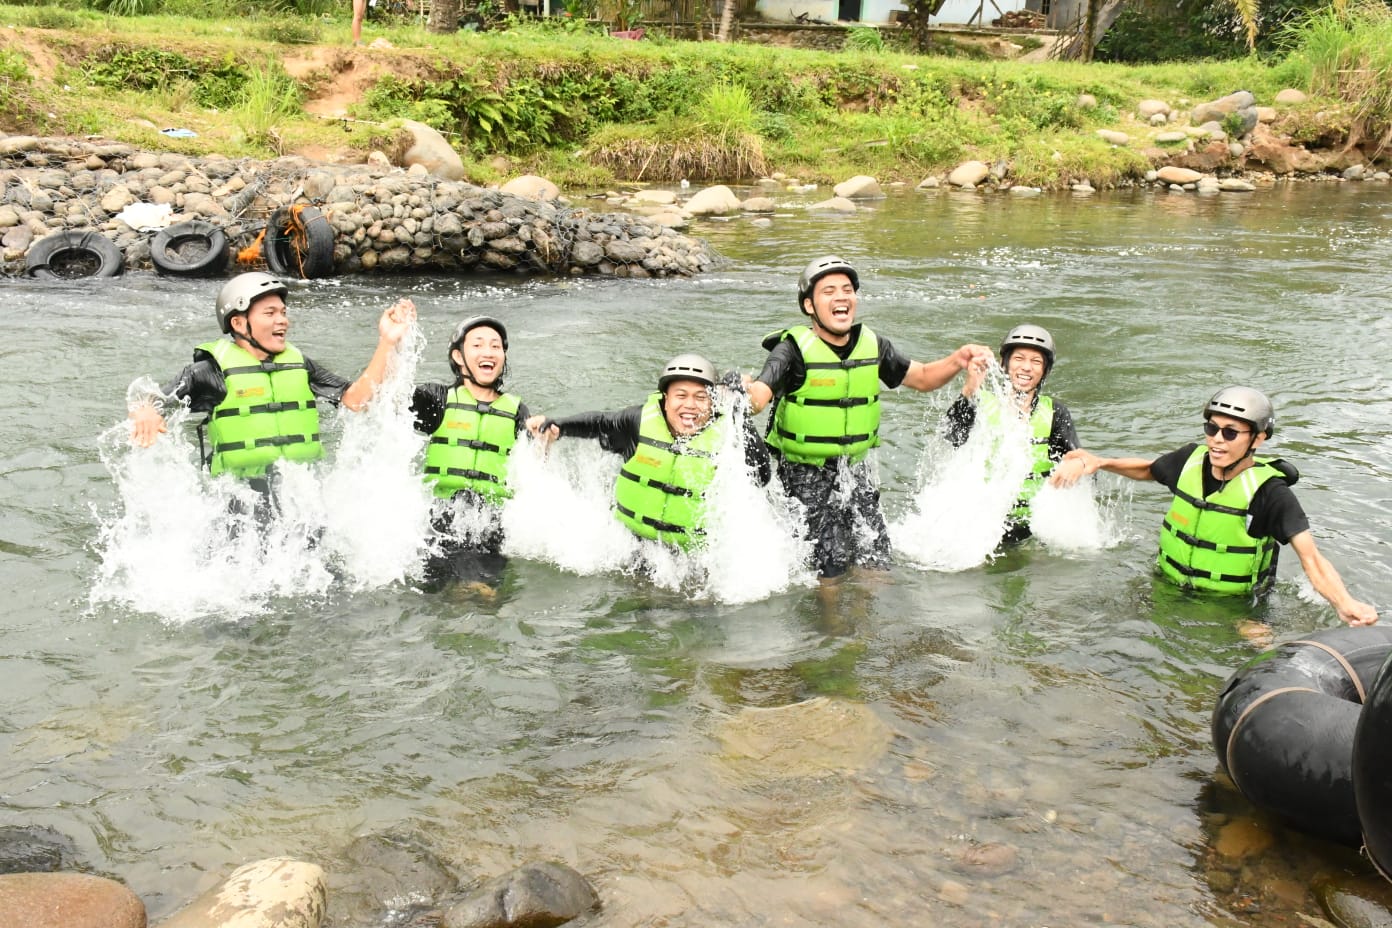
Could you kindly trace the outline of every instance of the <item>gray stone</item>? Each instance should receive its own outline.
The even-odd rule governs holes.
[[[846,198],[840,197],[834,197],[829,199],[812,204],[808,207],[809,210],[854,213],[858,209],[854,202]]]
[[[1130,140],[1130,136],[1125,133],[1118,131],[1106,129],[1100,129],[1095,132],[1097,136],[1112,145],[1119,146],[1125,146],[1129,144]]]
[[[744,212],[761,213],[770,213],[775,211],[776,207],[775,203],[771,198],[765,197],[752,197],[747,199],[741,204],[741,208]]]
[[[402,156],[402,165],[409,168],[419,167],[424,171],[443,178],[455,180],[463,178],[464,170],[461,158],[448,142],[438,131],[427,125],[411,120],[404,120],[402,126],[410,135],[412,142]]]
[[[883,198],[884,194],[877,180],[873,177],[866,175],[858,175],[836,185],[833,190],[835,196],[848,199],[868,199]]]
[[[1293,105],[1303,103],[1307,100],[1307,96],[1303,91],[1293,88],[1287,88],[1278,92],[1273,100],[1278,104],[1287,105]]]
[[[548,179],[534,175],[523,175],[509,181],[500,188],[501,192],[534,200],[549,201],[557,199],[560,194],[559,188]]]
[[[1200,172],[1186,168],[1171,166],[1165,166],[1158,170],[1157,177],[1161,182],[1180,185],[1197,182],[1203,176]]]
[[[947,179],[949,184],[963,188],[974,188],[989,176],[990,171],[989,166],[980,161],[969,161],[960,165],[950,173]]]
[[[446,911],[445,928],[554,928],[597,908],[599,897],[584,877],[569,867],[552,862],[538,862],[525,865],[484,885],[476,894]]]
[[[597,265],[603,260],[605,252],[603,248],[591,241],[576,241],[571,250],[571,262],[582,267],[592,267]]]
[[[739,210],[740,202],[727,185],[715,185],[701,190],[691,197],[685,205],[685,210],[693,216],[714,215],[722,215]]]
[[[1137,105],[1137,113],[1144,118],[1148,119],[1156,115],[1167,115],[1172,111],[1168,103],[1162,100],[1154,99],[1143,99]]]

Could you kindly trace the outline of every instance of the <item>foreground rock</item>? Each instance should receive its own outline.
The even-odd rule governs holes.
[[[224,883],[210,891],[161,924],[161,928],[318,928],[324,919],[326,892],[323,870],[316,865],[287,858],[270,858],[248,864],[234,871]]]
[[[0,243],[0,266],[12,273],[23,271],[25,252],[37,240],[57,231],[94,229],[116,243],[128,268],[150,268],[150,243],[158,229],[134,229],[117,216],[134,203],[169,205],[169,222],[205,220],[227,231],[234,250],[250,246],[274,209],[291,204],[312,205],[323,211],[333,232],[333,273],[470,271],[642,277],[690,276],[708,269],[714,258],[706,244],[644,217],[577,209],[557,200],[541,179],[526,179],[527,197],[435,176],[419,164],[407,171],[376,165],[327,166],[292,157],[266,162],[139,151],[126,144],[10,137],[0,140]]]
[[[468,899],[453,906],[445,913],[445,928],[555,928],[592,910],[599,905],[598,896],[583,876],[566,866],[549,862],[538,862],[525,865],[486,884]]]
[[[99,877],[75,873],[19,873],[0,876],[0,924],[22,928],[145,928],[147,921],[144,905],[129,889],[119,883]]]

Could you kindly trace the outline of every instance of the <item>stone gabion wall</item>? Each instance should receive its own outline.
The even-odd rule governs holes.
[[[597,213],[556,202],[535,201],[413,170],[318,165],[297,157],[268,162],[141,151],[124,144],[13,136],[0,138],[0,262],[8,273],[23,273],[27,248],[52,231],[96,230],[117,244],[129,269],[150,268],[151,231],[136,230],[115,217],[134,203],[169,204],[176,221],[199,219],[224,227],[237,249],[250,245],[274,208],[291,203],[313,203],[325,213],[334,232],[334,266],[338,274],[384,271],[456,272],[471,271],[659,277],[692,275],[710,268],[714,256],[704,242],[625,213]]]

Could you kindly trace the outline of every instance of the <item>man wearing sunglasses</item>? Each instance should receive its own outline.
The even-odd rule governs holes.
[[[1154,480],[1168,487],[1175,496],[1162,526],[1157,566],[1161,573],[1180,586],[1208,592],[1259,596],[1270,588],[1276,576],[1278,542],[1294,549],[1313,588],[1335,608],[1340,618],[1351,626],[1373,625],[1379,619],[1375,607],[1353,599],[1333,565],[1318,551],[1306,516],[1290,487],[1299,478],[1295,467],[1279,459],[1255,456],[1255,452],[1274,433],[1274,410],[1267,396],[1250,387],[1230,386],[1216,392],[1204,409],[1205,444],[1191,443],[1152,461],[1141,458],[1101,458],[1081,448],[1067,453],[1065,460],[1082,460],[1084,475],[1104,470],[1135,480]],[[1054,474],[1053,483],[1066,486],[1077,479],[1072,472]]]

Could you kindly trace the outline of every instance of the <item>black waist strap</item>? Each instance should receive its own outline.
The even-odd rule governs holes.
[[[289,435],[273,436],[257,439],[253,442],[231,442],[214,445],[214,454],[253,448],[273,447],[308,442],[319,442],[320,434],[316,433],[310,436],[296,435]]]
[[[801,435],[779,427],[777,430],[780,437],[791,439],[806,443],[820,443],[842,445],[850,445],[869,440],[872,436],[868,434],[864,434],[837,436],[821,436]]]
[[[1232,575],[1215,573],[1181,564],[1168,555],[1164,555],[1165,561],[1174,569],[1181,574],[1188,577],[1210,579],[1216,581],[1237,584],[1249,584],[1258,585],[1269,576],[1270,570],[1262,571],[1255,579],[1250,575]]]
[[[625,468],[620,470],[620,476],[637,483],[657,489],[668,495],[690,497],[695,495],[692,490],[633,474]]]
[[[1263,548],[1256,546],[1234,545],[1224,546],[1217,543],[1198,538],[1177,528],[1167,519],[1164,523],[1164,527],[1178,538],[1192,547],[1200,548],[1217,552],[1245,555],[1254,555],[1259,553]]]
[[[303,401],[285,401],[261,404],[243,408],[235,407],[215,410],[210,418],[217,419],[252,414],[285,412],[309,409],[312,403]]]
[[[798,405],[820,407],[847,408],[868,405],[873,401],[866,397],[844,397],[835,399],[817,399],[811,398],[794,400]]]
[[[457,439],[437,436],[433,436],[429,439],[431,444],[453,445],[478,450],[493,452],[501,451],[501,447],[495,444],[476,439]]]
[[[640,516],[623,506],[616,503],[616,509],[629,518],[638,521],[655,529],[660,532],[679,534],[695,537],[705,535],[701,529],[689,529],[685,527],[644,516]]]
[[[1202,511],[1208,511],[1240,516],[1246,516],[1249,511],[1244,508],[1240,509],[1213,503],[1203,499],[1195,497],[1181,490],[1176,490],[1175,495]]]
[[[428,475],[445,475],[463,477],[467,479],[477,479],[499,484],[503,482],[497,475],[477,470],[465,468],[443,468],[427,466],[422,470]]]

